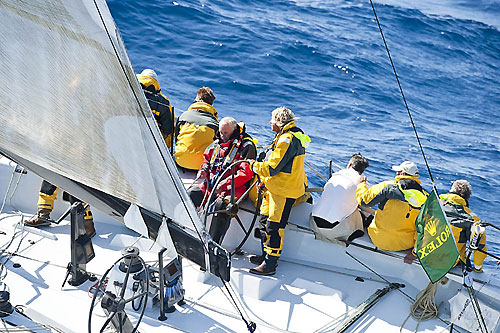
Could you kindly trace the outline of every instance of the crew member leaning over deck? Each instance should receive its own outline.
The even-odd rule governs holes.
[[[276,271],[277,261],[280,257],[283,246],[285,228],[293,205],[297,200],[305,195],[305,189],[307,181],[304,168],[305,149],[311,140],[295,124],[295,117],[292,111],[285,107],[279,107],[273,111],[270,123],[273,131],[277,133],[272,145],[272,149],[264,161],[260,162],[253,162],[251,166],[253,171],[260,176],[267,190],[262,201],[260,214],[266,221],[265,233],[261,231],[264,254],[252,257],[250,262],[261,265],[250,270],[250,273],[261,275],[273,275]]]
[[[173,112],[169,99],[161,93],[160,85],[155,71],[151,69],[145,69],[139,74],[137,76],[149,105],[152,112],[167,146],[170,148],[172,144],[172,136],[174,129],[174,125],[172,112]]]
[[[442,205],[447,218],[450,223],[451,227],[460,255],[459,260],[466,264],[467,254],[467,242],[471,237],[471,229],[474,228],[474,222],[480,222],[479,217],[473,213],[469,207],[468,201],[471,195],[471,187],[468,181],[464,180],[456,180],[452,185],[449,193],[440,195]],[[482,265],[487,255],[475,249],[473,253],[474,261],[474,266],[471,268],[476,272],[482,272]],[[486,236],[483,232],[479,241],[478,249],[486,252]]]
[[[215,134],[218,129],[218,116],[217,111],[212,105],[215,99],[215,97],[211,89],[207,87],[201,87],[197,92],[195,102],[178,118],[176,128],[175,161],[180,167],[191,170],[198,171],[203,163],[203,154],[205,150],[215,139]]]
[[[409,249],[414,247],[416,237],[415,220],[419,212],[421,205],[425,202],[427,194],[421,187],[417,167],[413,162],[405,161],[401,165],[391,167],[397,172],[395,180],[391,181],[385,181],[368,188],[366,181],[366,177],[362,177],[361,181],[357,188],[356,195],[359,204],[371,207],[378,205],[375,216],[368,229],[368,233],[374,245],[383,250],[398,251]]]

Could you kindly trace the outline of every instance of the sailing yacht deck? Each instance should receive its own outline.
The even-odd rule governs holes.
[[[403,265],[400,253],[383,254],[354,246],[345,247],[316,240],[311,232],[304,229],[308,226],[305,218],[310,207],[294,208],[292,224],[287,227],[284,252],[275,276],[261,277],[249,274],[248,269],[254,266],[248,261],[248,254],[259,250],[258,241],[251,236],[244,248],[245,254],[232,257],[231,281],[229,287],[240,299],[236,301],[245,316],[256,323],[258,332],[330,332],[347,316],[348,312],[366,300],[379,289],[389,285],[383,279],[407,285],[400,290],[413,298],[429,281],[418,265]],[[6,197],[7,203],[0,218],[0,243],[4,249],[5,275],[4,281],[11,293],[11,304],[19,306],[33,321],[54,327],[63,332],[87,332],[88,315],[92,300],[88,289],[95,283],[88,281],[77,287],[66,284],[61,289],[70,257],[69,221],[33,230],[20,224],[21,219],[31,217],[18,211],[33,211],[40,179],[32,174],[14,176]],[[158,321],[159,306],[149,300],[140,328],[141,332],[165,331],[165,327],[186,332],[245,332],[246,327],[238,312],[232,305],[220,280],[211,274],[201,271],[199,266],[187,260],[183,260],[183,286],[186,290],[184,306],[176,305],[177,312],[167,314],[167,321]],[[157,247],[152,241],[137,234],[116,221],[94,210],[97,234],[92,240],[96,256],[85,269],[99,277],[121,256],[120,251],[127,246],[139,247],[141,257],[150,264],[157,259]],[[392,290],[350,327],[348,331],[365,332],[398,332],[408,314],[412,301],[400,291]],[[455,294],[460,286],[459,278],[449,274],[450,282],[439,289],[436,303],[440,303],[441,319],[450,320],[448,299]],[[498,309],[498,288],[493,273],[474,274],[477,279],[488,281],[493,285],[478,284],[485,298],[485,304]],[[437,332],[449,331],[448,324],[438,319],[418,323],[410,316],[402,330],[411,332],[418,326],[418,331]],[[242,231],[233,223],[223,244],[229,250],[239,242]],[[105,320],[104,312],[98,304],[92,318],[92,331],[99,331]],[[7,190],[9,177],[15,165],[8,162],[2,164],[1,180],[2,188]],[[383,276],[378,276],[348,256],[346,252]],[[68,204],[56,202],[55,218]],[[359,245],[370,246],[369,239],[360,238]],[[139,317],[136,311],[128,308],[127,313],[130,317]],[[186,184],[190,183],[189,176],[184,174]],[[247,215],[243,223],[250,223]]]
[[[245,255],[234,257],[230,287],[241,296],[242,308],[255,323],[261,332],[304,332],[329,331],[345,316],[346,312],[361,303],[379,288],[387,285],[371,273],[342,270],[334,271],[316,268],[286,261],[280,261],[277,275],[272,277],[259,277],[248,274],[248,269],[253,266]],[[86,330],[91,301],[88,290],[95,283],[88,281],[76,288],[67,284],[61,289],[69,259],[69,226],[67,220],[59,225],[41,229],[57,239],[52,239],[30,233],[25,230],[15,238],[7,252],[18,252],[6,263],[7,275],[3,282],[10,288],[12,305],[23,305],[24,310],[33,320],[53,326],[65,332],[81,332]],[[186,305],[176,307],[178,311],[167,315],[168,319],[163,322],[158,321],[159,307],[149,305],[140,327],[140,332],[154,332],[164,330],[165,326],[188,332],[218,331],[242,332],[246,329],[238,314],[224,295],[221,281],[209,274],[200,271],[199,266],[183,260],[185,297]],[[120,251],[124,246],[135,245],[141,249],[141,255],[146,261],[154,260],[156,253],[147,251],[153,244],[121,225],[97,222],[96,227],[98,232],[93,241],[96,257],[87,266],[87,270],[100,277],[108,267],[120,257]],[[397,331],[407,315],[410,304],[406,297],[397,291],[392,291],[350,329],[357,331],[384,332]],[[21,215],[4,213],[1,217],[0,231],[6,232],[0,236],[3,247],[9,242]],[[92,321],[94,331],[98,331],[105,319],[103,311],[97,305]],[[420,324],[419,329],[434,331],[440,327],[444,329],[445,325],[434,320]],[[417,323],[410,318],[404,327],[411,332]],[[403,291],[413,296],[418,292],[415,288],[407,287]],[[130,308],[128,314],[134,316],[138,315]]]

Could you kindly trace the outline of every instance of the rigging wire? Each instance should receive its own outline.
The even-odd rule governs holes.
[[[249,332],[255,332],[256,328],[256,324],[255,323],[251,321],[247,321],[235,300],[235,298],[231,292],[228,287],[228,283],[221,278],[223,277],[219,277],[223,284],[229,296],[228,300],[229,299],[234,307],[238,312],[240,316],[240,317],[244,322]],[[227,297],[225,293],[223,294]],[[238,296],[236,298],[239,300]]]
[[[386,283],[391,284],[391,282],[386,279],[374,270],[364,263],[346,251],[345,253],[357,262],[380,278],[386,282]],[[399,288],[395,290],[397,290],[406,297],[407,297],[409,301],[414,302],[415,302],[415,299],[403,291]],[[442,322],[448,325],[451,324],[438,316],[436,318],[440,320]],[[457,329],[454,330],[458,331]]]
[[[479,302],[476,295],[474,288],[471,285],[470,287],[466,287],[469,297],[471,300],[472,305],[475,316],[478,321],[479,329],[483,332],[488,332],[487,328],[482,312],[480,308]],[[484,329],[483,331],[483,327],[484,325]]]
[[[425,154],[412,116],[407,102],[391,55],[384,35],[372,0],[369,0],[375,17],[380,34],[384,43],[385,48],[393,70],[402,98],[410,120],[422,155],[430,178],[432,183],[432,186],[437,196],[438,196],[438,192]],[[474,292],[469,289],[473,288],[467,288],[472,304],[473,302],[474,311],[479,323],[481,329],[481,322],[486,326],[484,323],[484,319],[481,312],[477,298],[475,296]],[[477,307],[477,312],[476,309],[476,305]]]
[[[14,172],[19,172],[19,175],[13,190],[12,191],[9,198],[9,206],[15,210],[19,211],[19,210],[12,202],[12,201],[20,183],[21,178],[26,172],[23,166],[19,170],[17,164],[14,170],[16,171]]]
[[[146,121],[146,124],[153,137],[155,144],[162,158],[162,160],[172,180],[173,177],[166,161],[166,158],[162,152],[160,145],[156,139],[154,135],[154,131],[147,120],[147,117],[145,111],[142,107],[141,103],[127,74],[127,72],[123,63],[114,44],[107,26],[102,15],[99,7],[96,1],[97,0],[93,0],[95,6],[102,23],[120,66],[132,92],[142,114]],[[200,232],[197,227],[184,200],[181,200],[182,203],[200,240],[206,255],[208,252],[208,248],[206,243]],[[233,297],[230,293],[231,298],[233,302],[241,316],[241,318],[246,324],[249,331],[253,332],[255,329],[255,324],[246,320],[234,301]],[[180,190],[174,180],[173,183],[174,187],[181,198],[182,198]],[[155,188],[156,192],[159,190]]]
[[[327,179],[316,170],[311,166],[313,165],[311,165],[305,161],[304,160],[304,164],[307,166],[316,174],[326,182],[328,182],[328,179]]]
[[[24,239],[25,239],[27,235],[24,231],[24,226],[23,222],[24,216],[23,214],[17,214],[21,216],[21,220],[17,223],[14,229],[14,233],[9,241],[0,251],[0,260],[6,258],[5,261],[0,261],[0,282],[4,280],[9,272],[6,265],[10,260],[13,256],[16,256]],[[8,249],[13,243],[16,238],[20,237],[19,243],[17,247],[14,252],[9,252]],[[19,226],[20,230],[16,231]]]
[[[392,67],[399,89],[401,94],[410,120],[422,155],[429,175],[434,189],[437,196],[437,190],[435,186],[434,180],[425,154],[412,116],[405,96],[394,64],[383,32],[372,0],[370,2],[377,24],[382,38],[385,46],[386,51]]]

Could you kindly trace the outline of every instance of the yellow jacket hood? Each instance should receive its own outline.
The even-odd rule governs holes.
[[[138,74],[137,73],[137,78],[139,81],[146,89],[150,87],[151,86],[153,86],[156,93],[160,92],[161,90],[160,86],[157,80],[149,76],[145,76]]]
[[[374,218],[367,230],[369,235],[375,246],[383,250],[398,251],[413,248],[416,235],[415,226],[415,221],[420,209],[412,207],[408,202],[402,190],[398,185],[400,181],[413,181],[420,185],[420,181],[417,176],[404,176],[396,176],[396,180],[382,182],[369,188],[365,182],[359,184],[356,192],[356,196],[359,204],[365,205],[370,207],[378,205]]]
[[[458,205],[467,206],[467,203],[465,199],[464,199],[460,196],[454,193],[449,193],[441,195],[440,194],[440,198]]]
[[[421,182],[418,176],[400,175],[395,177],[395,181],[398,182],[401,180],[406,179],[412,180],[418,183],[419,184],[421,184]]]

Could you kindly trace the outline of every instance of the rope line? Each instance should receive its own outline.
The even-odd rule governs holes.
[[[14,178],[16,167],[18,165],[15,165],[10,178],[6,192],[1,206],[0,209],[0,214],[2,213],[4,208],[7,201],[8,194],[9,194],[12,183]]]
[[[422,155],[430,178],[432,183],[432,186],[438,197],[438,192],[431,171],[422,145],[411,113],[407,102],[392,58],[384,35],[372,0],[370,2],[377,24],[380,34],[384,43],[385,48],[393,70],[402,98],[410,120]],[[479,303],[474,304],[476,299],[471,298],[475,295],[472,295],[469,290],[469,295],[473,304],[478,307],[478,313],[475,314],[479,322],[481,328],[481,319],[484,324],[484,318],[483,318],[479,307]],[[475,313],[476,311],[475,307],[474,309]],[[441,321],[444,321],[438,317]]]
[[[479,327],[482,333],[483,332],[487,332],[487,327],[483,316],[480,308],[478,298],[477,300],[476,294],[472,286],[470,287],[466,287],[467,290],[471,301],[474,312],[478,321]],[[484,331],[483,329],[484,326]]]
[[[328,180],[323,176],[308,163],[305,161],[304,160],[304,164],[307,166],[315,173],[326,182],[328,182]]]
[[[254,332],[256,327],[255,323],[247,321],[239,307],[237,303],[227,285],[227,282],[225,281],[220,277],[220,279],[222,282],[230,298],[230,300],[233,306],[238,312],[240,316],[240,317],[244,322],[246,325],[249,332]]]
[[[344,252],[353,259],[360,264],[379,277],[387,283],[390,284],[392,283],[386,279],[371,268],[352,255],[348,252]],[[397,288],[398,291],[408,298],[411,302],[415,302],[415,299],[410,296],[399,288]],[[436,318],[438,319],[445,324],[450,325],[450,323],[443,319],[438,316]],[[452,329],[456,331],[460,333],[460,331],[454,328]]]
[[[429,167],[428,162],[423,149],[419,136],[408,105],[401,85],[397,72],[390,53],[387,43],[380,24],[374,5],[372,0],[370,2],[377,24],[382,38],[385,46],[386,51],[388,56],[401,94],[410,120],[422,155],[428,172],[434,189],[436,190],[436,194],[438,193],[435,187],[434,180],[431,171]]]

